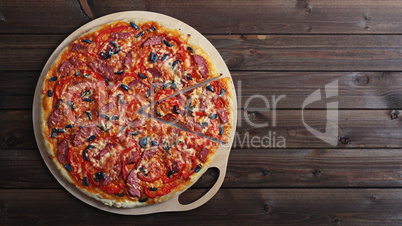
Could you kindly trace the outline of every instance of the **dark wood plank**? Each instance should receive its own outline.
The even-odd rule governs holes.
[[[402,151],[393,149],[389,150],[381,149],[276,149],[232,149],[230,155],[226,176],[222,187],[227,188],[280,188],[289,187],[309,188],[320,187],[334,188],[357,187],[401,187],[400,170],[400,163],[402,159]],[[57,188],[61,187],[46,167],[37,149],[10,149],[0,151],[0,171],[2,175],[0,182],[0,188]],[[209,169],[193,187],[198,188],[207,188],[211,187],[219,175],[217,170]]]
[[[401,2],[397,0],[377,1],[373,0],[367,1],[357,1],[339,0],[335,2],[328,0],[301,0],[295,1],[279,0],[274,3],[269,1],[247,0],[223,1],[225,0],[192,1],[184,3],[178,0],[148,1],[125,1],[119,0],[112,3],[102,1],[88,1],[96,18],[115,12],[131,10],[143,10],[161,13],[174,17],[187,23],[203,33],[217,33],[221,34],[240,33],[278,33],[287,34],[304,33],[313,34],[332,33],[355,34],[380,33],[402,33],[402,16],[400,12],[402,8]],[[69,33],[90,20],[84,13],[77,1],[67,1],[58,0],[50,2],[42,0],[36,1],[26,1],[18,0],[14,1],[3,1],[0,16],[0,33]]]
[[[263,95],[272,110],[274,103],[276,99],[276,109],[301,109],[303,103],[309,95],[318,89],[324,89],[325,85],[338,80],[338,106],[342,109],[389,109],[402,108],[402,93],[399,88],[402,84],[402,73],[396,72],[389,73],[377,72],[266,72],[232,71],[232,75],[237,94],[239,108],[262,108],[266,107],[266,102],[259,95]],[[8,71],[1,73],[0,82],[0,109],[31,109],[34,91],[40,72],[36,71],[30,72]],[[326,106],[317,104],[308,106],[309,109],[319,108],[323,108]],[[285,95],[286,97],[278,100],[280,95]]]
[[[0,194],[1,217],[0,222],[3,225],[28,224],[81,224],[85,222],[92,224],[132,224],[133,220],[138,224],[179,224],[193,222],[202,225],[225,225],[229,224],[242,225],[255,225],[324,224],[369,225],[400,224],[401,220],[400,210],[402,206],[402,189],[396,189],[266,189],[222,189],[209,202],[195,210],[177,213],[162,213],[132,217],[106,213],[89,206],[70,195],[66,191],[49,189],[43,190],[10,190],[4,189]],[[191,189],[185,193],[184,202],[190,200],[201,195],[205,190]]]
[[[390,110],[340,110],[338,113],[339,120],[338,125],[339,129],[337,134],[334,132],[335,137],[341,136],[349,139],[349,144],[343,144],[339,142],[335,147],[327,143],[314,136],[312,133],[307,130],[303,123],[301,110],[280,110],[274,111],[262,110],[256,111],[239,111],[239,118],[233,147],[236,148],[305,148],[402,148],[402,130],[400,118],[394,120],[390,119]],[[5,138],[11,138],[13,145],[8,145],[8,147],[22,148],[36,148],[33,131],[31,111],[0,111],[0,140],[3,140],[0,146],[2,149],[7,148],[4,141]],[[326,110],[304,110],[304,122],[314,129],[322,133],[326,131]],[[329,124],[329,128],[336,128],[335,117],[332,116],[328,118]],[[276,120],[274,120],[274,114],[276,114]],[[272,123],[276,121],[276,126]]]
[[[275,35],[208,35],[207,37],[218,50],[231,70],[259,70],[282,71],[397,71],[402,71],[402,35]],[[41,70],[52,52],[66,36],[60,35],[0,35],[0,42],[0,63],[0,70],[11,70],[15,71],[26,70]]]

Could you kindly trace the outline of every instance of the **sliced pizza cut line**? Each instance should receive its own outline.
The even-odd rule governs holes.
[[[193,133],[216,142],[227,143],[232,121],[232,103],[230,83],[230,78],[218,78],[203,83],[185,90],[174,95],[172,95],[145,107],[139,109],[139,114],[147,116],[189,132]]]

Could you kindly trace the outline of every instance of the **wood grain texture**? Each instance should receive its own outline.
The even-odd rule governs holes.
[[[214,45],[222,56],[230,70],[242,70],[299,71],[402,71],[402,35],[284,35],[206,35],[207,39]],[[41,70],[52,53],[66,36],[62,35],[0,35],[0,42],[0,70],[11,70],[15,71],[28,70]]]
[[[250,149],[255,148],[267,149],[268,148],[376,148],[402,148],[402,132],[401,119],[399,118],[392,120],[390,116],[391,111],[387,110],[340,110],[338,113],[339,120],[338,125],[339,127],[338,136],[346,137],[350,140],[348,144],[339,143],[334,147],[317,138],[308,131],[303,123],[301,110],[288,110],[266,111],[261,110],[245,111],[243,110],[239,112],[238,123],[233,147]],[[16,139],[15,148],[28,148],[32,149],[36,148],[36,144],[33,132],[31,111],[27,110],[21,111],[0,111],[0,124],[3,125],[0,129],[0,141],[10,136]],[[305,110],[304,115],[304,122],[316,130],[322,132],[326,132],[326,111],[318,110]],[[276,127],[273,123],[274,114],[276,114]],[[8,148],[5,144],[1,144],[0,149]],[[327,120],[334,122],[335,118],[331,117]]]
[[[395,224],[402,219],[399,211],[402,206],[402,191],[398,189],[284,189],[221,189],[216,196],[203,206],[192,211],[177,213],[164,213],[140,216],[123,216],[102,212],[81,202],[63,190],[50,189],[44,190],[33,190],[29,189],[13,190],[4,189],[0,194],[1,216],[0,221],[1,225],[16,224],[80,224],[87,222],[86,224],[123,224],[132,223],[148,225],[153,224],[180,224],[184,222],[192,222],[202,225],[210,224],[219,225],[233,224],[238,225],[268,225],[320,224],[373,225]],[[205,190],[191,189],[185,193],[181,201],[186,202],[202,194]],[[28,207],[41,207],[39,208],[26,208]]]
[[[325,85],[338,80],[338,95],[337,99],[339,109],[398,109],[402,108],[402,96],[400,93],[400,87],[402,84],[402,73],[398,72],[268,72],[232,71],[232,75],[237,94],[239,108],[266,108],[265,98],[271,110],[276,102],[276,109],[301,109],[303,103],[307,97],[318,89],[324,89]],[[32,109],[32,98],[40,71],[25,72],[15,71],[0,72],[0,109],[4,110],[9,109]],[[314,104],[307,107],[310,109],[320,109],[325,108],[325,104]],[[285,95],[286,97],[278,99],[280,95]]]
[[[230,154],[228,166],[223,188],[311,188],[324,187],[328,188],[347,187],[387,187],[398,188],[402,187],[402,181],[400,180],[402,156],[401,150],[368,149],[251,149],[233,149]],[[44,163],[37,149],[10,149],[0,151],[0,171],[2,175],[0,182],[0,189],[18,189],[23,188],[28,189],[61,188]],[[210,168],[192,188],[211,188],[218,176],[218,171]]]
[[[209,0],[184,2],[179,0],[147,1],[141,0],[127,1],[117,0],[112,3],[105,1],[89,1],[89,4],[96,18],[112,13],[131,10],[143,10],[161,13],[174,17],[187,23],[203,33],[217,33],[221,34],[240,33],[246,33],[317,34],[330,33],[353,34],[386,33],[402,33],[402,16],[400,12],[402,8],[401,2],[397,0],[376,1],[372,0],[368,1],[362,0],[355,1],[343,0],[334,1],[328,0],[293,0],[263,1],[253,0],[217,1]],[[3,1],[0,10],[0,33],[69,33],[90,20],[80,7],[78,1],[66,1],[58,0],[49,2],[44,0],[34,1],[14,0],[16,1]]]

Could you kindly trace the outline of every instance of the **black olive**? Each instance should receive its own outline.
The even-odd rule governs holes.
[[[84,101],[89,102],[93,102],[94,100],[90,98],[84,98]]]
[[[130,25],[136,30],[138,30],[138,27],[135,23],[131,22],[130,21]]]
[[[174,68],[179,62],[179,60],[177,60],[173,62],[172,65],[172,69],[174,69]]]
[[[61,99],[59,99],[58,102],[57,102],[55,107],[58,108],[61,103],[63,103],[63,100]]]
[[[70,172],[72,171],[72,168],[70,164],[67,164],[63,166]]]
[[[150,144],[152,146],[157,146],[158,144],[158,142],[156,141],[151,141]]]
[[[206,87],[206,89],[212,92],[214,92],[214,89],[209,83]]]
[[[173,83],[168,83],[170,82],[166,83],[163,87],[163,89],[165,89],[171,86],[172,84]]]
[[[180,114],[180,110],[179,110],[177,105],[176,104],[173,108],[173,113],[178,114]]]
[[[95,146],[91,145],[89,145],[84,149],[87,150],[91,148],[95,148]]]
[[[148,137],[147,136],[140,139],[140,143],[139,143],[141,148],[145,148],[147,145],[148,141]]]
[[[152,62],[155,63],[156,63],[159,57],[157,54],[156,54],[153,59]]]
[[[172,82],[171,89],[175,90],[177,87],[175,83],[173,83]]]
[[[52,77],[48,80],[51,81],[52,81],[52,82],[57,80],[59,78],[56,76]]]
[[[112,116],[111,115],[110,120],[118,120],[119,118],[119,116]]]
[[[89,44],[93,42],[92,41],[87,39],[81,41],[87,43]]]
[[[123,84],[121,84],[120,87],[127,91],[131,90],[130,89],[127,85]]]
[[[137,200],[140,202],[145,202],[149,199],[146,197],[142,199]]]
[[[194,53],[194,50],[189,46],[188,45],[187,50],[188,50],[192,53]]]
[[[105,114],[100,114],[99,116],[106,119],[107,120],[111,119],[108,117],[110,116],[108,116]]]
[[[112,53],[114,54],[118,54],[120,52],[121,48],[122,47],[118,46],[117,50]]]
[[[54,138],[57,136],[57,129],[55,128],[52,129],[51,137]]]
[[[75,72],[74,75],[75,77],[76,75],[76,77],[80,75],[80,70],[79,70]]]
[[[162,58],[161,57],[161,61],[165,61],[168,56],[168,54],[164,54]]]
[[[89,161],[87,150],[86,148],[85,150],[84,150],[82,155],[83,155],[84,160]]]
[[[106,54],[103,52],[100,53],[103,58],[106,59],[108,58],[107,54]]]
[[[220,94],[219,97],[223,97],[225,93],[225,89],[222,89]]]
[[[109,80],[106,78],[105,77],[105,81],[108,87],[109,86],[110,86]]]
[[[104,172],[99,172],[95,173],[95,181],[97,182],[102,178],[104,180],[106,180],[106,174],[105,176]]]
[[[154,60],[154,56],[155,56],[154,52],[151,52],[150,55],[149,60],[152,61]]]
[[[149,98],[151,94],[150,90],[148,88],[147,90],[147,98]]]
[[[169,144],[170,143],[164,142],[163,143],[163,147],[167,153],[168,151],[169,153],[170,148],[171,148]]]
[[[221,124],[220,127],[220,131],[219,135],[223,135],[224,133],[224,128]]]
[[[209,123],[207,122],[202,122],[199,124],[205,127],[209,125]]]
[[[140,134],[140,131],[136,130],[138,131],[132,132],[128,135],[136,136]]]
[[[87,177],[84,177],[82,182],[83,182],[84,187],[85,186],[89,186],[88,180]]]
[[[113,46],[117,47],[116,41],[115,43],[112,39],[110,42]]]
[[[152,187],[150,187],[150,190],[153,191],[157,191],[159,189]]]
[[[68,104],[71,108],[73,110],[76,108],[70,100],[68,100],[67,102],[67,106]]]
[[[64,133],[65,132],[63,128],[61,128],[57,130],[57,133]]]
[[[52,97],[53,95],[51,90],[48,90],[47,95],[48,97]]]
[[[172,170],[167,172],[167,176],[168,178],[173,174],[176,172]]]
[[[110,47],[107,55],[108,59],[109,58],[113,55],[112,47],[111,49]]]
[[[87,117],[88,115],[89,120],[92,120],[92,114],[88,111],[86,111]]]
[[[141,37],[144,33],[142,30],[140,33],[135,36],[135,38],[137,38]]]
[[[125,70],[123,68],[123,70],[115,72],[115,74],[119,75],[123,74]]]
[[[89,142],[93,141],[96,137],[97,136],[93,135],[88,138],[88,142]]]
[[[120,197],[122,197],[125,195],[122,193],[116,193],[118,194],[113,194]]]
[[[197,166],[194,171],[196,173],[198,173],[202,167],[202,165],[200,164],[198,165]]]
[[[138,72],[138,76],[143,79],[144,79],[148,77],[140,72]]]
[[[218,116],[218,114],[212,114],[208,116],[210,119],[216,119]]]
[[[192,80],[193,80],[193,79],[189,73],[186,74],[187,79]]]
[[[68,128],[73,128],[74,126],[74,124],[69,124],[65,126],[66,130]]]
[[[170,43],[166,40],[163,40],[163,42],[166,46],[171,47],[174,45]]]
[[[152,26],[150,29],[150,30],[154,32],[156,29],[156,28]]]

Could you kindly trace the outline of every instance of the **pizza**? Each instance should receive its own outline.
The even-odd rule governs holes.
[[[177,30],[168,28],[154,21],[119,20],[92,29],[81,35],[65,47],[47,72],[42,87],[41,98],[41,131],[48,154],[64,178],[85,194],[110,206],[129,208],[150,205],[166,201],[190,187],[205,172],[220,144],[215,139],[228,142],[228,132],[233,125],[230,78],[221,78],[209,56],[190,37]],[[138,110],[144,108],[153,114],[142,114]],[[167,120],[165,124],[157,118]],[[179,125],[183,126],[189,130],[183,130]]]

